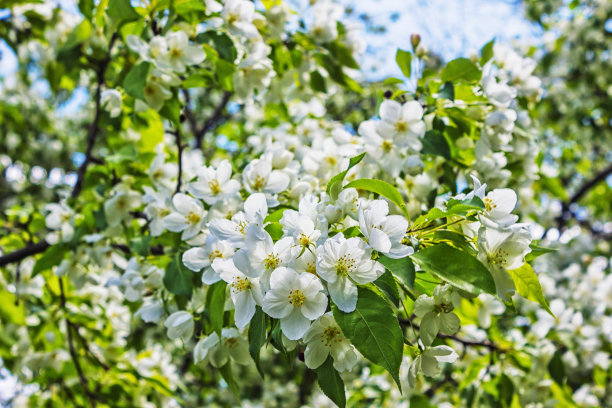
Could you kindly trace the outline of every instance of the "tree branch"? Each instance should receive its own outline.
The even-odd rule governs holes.
[[[72,324],[68,317],[68,311],[66,307],[66,301],[63,280],[60,276],[59,281],[61,306],[66,314],[65,320],[66,324],[67,338],[68,339],[69,351],[72,360],[75,366],[80,381],[88,398],[92,408],[96,408],[96,403],[93,394],[89,388],[87,379],[84,374],[83,370],[78,359],[74,345],[74,342],[72,334]]]
[[[43,252],[51,245],[45,241],[42,241],[35,244],[27,246],[23,248],[7,254],[0,257],[0,267],[4,266],[11,263],[18,262],[32,255],[38,254]]]
[[[195,133],[196,144],[196,148],[202,149],[203,139],[206,133],[212,129],[215,125],[221,118],[223,113],[224,108],[226,107],[231,97],[232,93],[228,91],[225,91],[222,99],[216,107],[211,116],[206,121],[201,129]]]
[[[561,213],[557,219],[558,227],[560,230],[566,224],[568,220],[574,216],[573,212],[570,209],[571,205],[580,201],[580,199],[584,196],[599,183],[605,180],[608,176],[612,174],[612,164],[609,165],[593,177],[585,182],[569,199],[569,200],[562,203],[562,208]]]
[[[102,111],[101,102],[101,91],[105,81],[105,73],[111,58],[111,50],[118,36],[115,32],[109,42],[108,50],[105,59],[102,60],[97,71],[97,86],[94,98],[95,102],[95,114],[94,119],[91,125],[87,140],[87,145],[85,153],[85,159],[79,167],[77,171],[77,180],[71,194],[74,199],[80,194],[85,176],[87,168],[92,160],[92,156],[93,148],[95,144],[99,129],[99,123]]]

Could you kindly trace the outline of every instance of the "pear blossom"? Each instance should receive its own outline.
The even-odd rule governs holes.
[[[493,228],[481,228],[478,235],[478,259],[489,269],[495,282],[498,296],[505,300],[509,299],[515,292],[515,286],[512,278],[507,271],[517,269],[523,265],[525,255],[531,251],[529,246],[532,240],[531,235],[525,227],[516,223],[513,227],[505,230],[500,230]]]
[[[240,183],[236,180],[231,179],[232,169],[230,162],[224,159],[215,169],[212,167],[202,167],[198,172],[198,179],[192,182],[187,185],[187,191],[197,198],[204,200],[207,204],[212,205],[221,199],[236,194],[240,188]]]
[[[289,176],[285,173],[279,170],[273,170],[270,162],[266,160],[256,159],[248,164],[243,171],[243,181],[245,189],[251,193],[261,192],[266,194],[266,197],[271,200],[270,205],[277,202],[272,196],[285,190],[289,186],[290,180]]]
[[[120,183],[115,187],[113,196],[104,203],[104,208],[106,220],[110,226],[118,226],[121,222],[126,220],[131,217],[130,212],[135,210],[141,205],[142,201],[141,194],[133,190],[125,183]]]
[[[395,142],[398,146],[407,146],[416,151],[420,151],[422,145],[419,139],[425,135],[426,126],[423,120],[423,109],[419,102],[415,101],[409,101],[402,105],[398,102],[393,100],[384,100],[380,106],[380,115],[381,121],[378,127],[379,132],[383,137],[389,135],[393,137]]]
[[[172,190],[176,182],[175,179],[177,176],[178,170],[175,163],[165,163],[165,156],[163,150],[163,144],[158,144],[157,153],[149,168],[149,173],[154,186],[159,188],[162,187],[168,190]]]
[[[248,38],[255,38],[259,36],[257,29],[253,24],[253,20],[255,16],[255,8],[253,3],[247,0],[226,0],[223,9],[221,12],[221,16],[225,21],[230,32],[235,35]]]
[[[145,193],[142,197],[142,200],[146,205],[144,212],[150,221],[149,225],[151,236],[155,237],[161,235],[165,229],[164,218],[171,212],[170,210],[172,199],[171,192],[161,186],[157,191],[149,186],[144,186],[143,189]]]
[[[205,224],[206,220],[206,212],[200,202],[182,193],[178,193],[171,199],[175,210],[164,218],[164,223],[167,229],[174,232],[182,232],[181,239],[186,240],[195,237],[201,231]]]
[[[297,340],[301,338],[311,325],[311,321],[316,319],[324,313],[327,306],[327,298],[320,280],[314,275],[306,273],[299,274],[292,269],[285,267],[279,267],[271,275],[270,283],[271,289],[265,294],[263,305],[263,311],[270,316],[280,320],[282,332],[291,340]]]
[[[247,227],[252,228],[252,233],[261,239],[265,239],[265,232],[263,228],[263,221],[267,215],[268,207],[265,195],[262,193],[255,193],[248,197],[244,203],[244,212],[240,212],[233,215],[231,219],[219,218],[211,220],[209,224],[209,229],[214,236],[221,240],[227,240],[236,245],[242,245],[247,234]]]
[[[452,311],[460,305],[460,296],[455,292],[451,286],[447,284],[438,286],[434,289],[433,296],[422,295],[417,298],[414,305],[414,312],[416,316],[422,318],[420,328],[420,336],[421,340],[425,346],[430,346],[439,332],[450,335],[456,333],[459,329],[460,324],[458,316]]]
[[[304,342],[306,343],[305,356],[305,362],[308,368],[315,369],[322,365],[331,353],[333,360],[333,365],[336,370],[341,371],[351,371],[359,359],[353,346],[343,334],[340,328],[335,321],[331,312],[324,314],[315,321],[304,335]]]
[[[164,323],[164,325],[167,329],[167,334],[170,339],[174,340],[179,338],[184,341],[188,340],[192,337],[194,330],[194,322],[193,318],[191,314],[185,311],[178,311],[173,313],[168,317]]]
[[[349,313],[355,310],[357,299],[357,284],[366,284],[372,282],[384,273],[384,267],[379,263],[371,259],[371,250],[361,238],[353,237],[346,239],[342,233],[338,233],[334,237],[327,239],[323,245],[317,248],[317,272],[321,279],[325,280],[332,300],[342,312]]]
[[[45,223],[47,228],[54,231],[47,234],[46,240],[51,244],[54,244],[58,242],[67,242],[71,241],[74,235],[74,212],[71,208],[64,204],[51,203],[46,205],[44,210],[48,212],[45,218]]]
[[[230,286],[230,295],[235,307],[235,322],[237,327],[241,330],[245,328],[252,318],[255,312],[255,306],[263,304],[263,296],[258,279],[250,277],[241,272],[235,265],[233,259],[227,259],[217,258],[212,262],[212,267],[215,271]]]
[[[114,118],[120,115],[122,106],[122,100],[121,93],[114,89],[108,89],[101,92],[100,99],[100,103],[103,108],[108,111],[110,116]]]
[[[292,238],[294,242],[294,246],[300,249],[300,253],[302,253],[306,250],[312,250],[321,236],[321,231],[315,228],[315,224],[310,217],[301,214],[294,210],[285,210],[281,219],[280,222],[283,228],[283,236]]]
[[[188,35],[183,31],[176,31],[168,33],[166,36],[167,46],[167,52],[161,57],[160,66],[175,72],[180,73],[184,72],[187,66],[199,64],[204,60],[206,56],[201,46],[194,45],[190,45]]]
[[[183,253],[182,260],[184,265],[189,269],[195,272],[198,272],[204,269],[202,276],[202,282],[209,285],[219,281],[221,278],[217,272],[211,266],[216,259],[230,259],[235,252],[235,248],[230,242],[217,239],[214,235],[210,234],[205,237],[205,245],[202,247],[193,247]]]
[[[230,358],[237,363],[243,365],[249,364],[251,360],[248,343],[240,334],[236,328],[222,328],[221,337],[215,332],[208,336],[199,340],[194,349],[194,361],[196,364],[202,362],[210,362],[211,365],[218,368],[223,366],[228,362]]]
[[[408,377],[410,387],[414,388],[418,373],[422,371],[424,375],[431,377],[435,376],[441,373],[441,369],[438,363],[443,362],[451,363],[457,360],[458,355],[451,347],[443,345],[426,348],[423,352],[417,355],[410,366]]]
[[[370,202],[367,208],[360,206],[359,213],[359,223],[361,232],[366,238],[371,247],[393,259],[403,258],[413,253],[414,249],[404,244],[403,240],[406,234],[408,227],[408,222],[403,216],[395,215],[388,215],[389,210],[388,203],[383,200],[375,200]]]

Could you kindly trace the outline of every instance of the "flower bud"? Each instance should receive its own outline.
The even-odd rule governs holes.
[[[415,50],[415,53],[419,44],[420,44],[421,38],[419,34],[411,34],[410,39],[410,41],[414,52]]]

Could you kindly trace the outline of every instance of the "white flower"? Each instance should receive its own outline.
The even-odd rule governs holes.
[[[252,23],[255,13],[255,8],[253,3],[247,0],[227,0],[221,13],[221,17],[225,20],[229,31],[234,34],[242,37],[251,38],[255,38],[259,36],[259,34],[256,28]]]
[[[150,220],[149,227],[150,232],[153,237],[161,235],[165,229],[164,218],[169,214],[172,200],[170,191],[162,187],[157,191],[148,186],[144,186],[143,189],[145,193],[141,200],[146,204],[144,212]]]
[[[439,346],[427,348],[420,354],[416,356],[410,367],[408,378],[410,387],[414,388],[417,375],[422,371],[424,375],[431,377],[440,374],[441,370],[438,364],[440,362],[446,362],[453,363],[458,357],[457,353],[451,348],[448,346],[442,345]]]
[[[170,191],[174,186],[175,181],[178,171],[177,167],[175,163],[166,163],[162,143],[157,147],[161,147],[153,160],[149,169],[149,174],[154,185],[158,187],[162,187]]]
[[[268,289],[270,275],[277,267],[286,266],[291,262],[294,257],[294,240],[290,237],[286,237],[279,240],[275,243],[266,231],[262,231],[263,239],[254,235],[255,230],[249,228],[245,242],[245,246],[236,252],[233,257],[235,265],[248,276],[253,277],[261,277],[265,288]]]
[[[516,89],[504,83],[498,83],[494,76],[485,76],[482,81],[484,92],[489,101],[496,106],[502,108],[507,108],[516,97],[517,93]]]
[[[234,215],[231,220],[225,219],[226,218],[210,220],[209,227],[211,233],[221,240],[226,240],[238,246],[242,245],[247,234],[247,227],[253,230],[253,234],[261,239],[265,239],[265,231],[263,228],[263,222],[267,215],[268,208],[265,195],[261,193],[255,193],[248,197],[244,203],[244,212],[240,212]]]
[[[247,276],[235,267],[233,260],[217,258],[212,262],[212,267],[230,287],[230,295],[235,307],[235,322],[237,327],[241,330],[245,328],[252,318],[255,312],[255,307],[257,304],[261,305],[263,300],[263,296],[258,279]]]
[[[285,173],[279,170],[272,170],[272,164],[267,160],[255,159],[248,164],[243,171],[243,181],[245,189],[251,193],[261,192],[266,194],[267,197],[271,198],[271,196],[286,190],[290,182],[289,176]]]
[[[372,248],[394,259],[403,258],[414,253],[414,249],[402,243],[403,238],[405,237],[408,226],[408,222],[403,216],[395,215],[388,216],[389,209],[387,201],[381,200],[373,200],[365,210],[361,205],[359,212],[359,223],[361,232],[366,238]]]
[[[479,230],[478,239],[478,257],[481,262],[487,266],[495,282],[498,296],[505,300],[509,299],[515,292],[515,286],[512,278],[507,271],[517,269],[523,265],[525,255],[531,251],[529,246],[532,240],[531,235],[528,230],[521,225],[515,224],[512,228],[501,230],[483,227]]]
[[[122,100],[121,93],[114,89],[108,89],[101,92],[100,102],[104,109],[108,111],[111,117],[116,117],[120,115],[122,106]]]
[[[300,253],[302,253],[311,247],[316,245],[317,240],[321,237],[321,231],[315,228],[315,223],[309,217],[294,210],[285,210],[281,219],[280,222],[283,228],[283,236],[292,238],[296,247],[301,248]]]
[[[280,319],[282,332],[291,340],[296,340],[301,338],[310,326],[310,322],[323,314],[327,306],[327,298],[323,291],[324,289],[319,279],[314,275],[305,273],[299,274],[292,269],[284,267],[279,267],[272,273],[270,281],[271,290],[265,294],[263,308],[264,312],[274,318]]]
[[[186,66],[198,64],[205,60],[206,55],[201,47],[196,45],[190,45],[188,35],[183,31],[175,31],[169,33],[166,35],[167,47],[167,51],[160,60],[160,67],[166,68],[175,72],[181,73],[185,71]]]
[[[64,204],[51,203],[44,206],[44,208],[48,213],[45,218],[45,223],[47,228],[54,231],[47,235],[46,239],[50,244],[54,244],[60,241],[64,242],[68,242],[72,240],[74,233],[74,213],[71,208]]]
[[[119,280],[119,286],[124,294],[125,298],[130,302],[134,302],[138,301],[142,298],[142,294],[146,286],[140,271],[141,266],[137,259],[138,258],[132,258],[128,263],[124,272]]]
[[[182,193],[176,193],[172,200],[175,210],[164,218],[164,223],[167,229],[174,232],[182,232],[182,239],[185,240],[195,237],[202,229],[205,223],[206,212],[200,202]]]
[[[334,360],[333,364],[335,369],[339,371],[350,371],[357,362],[357,355],[352,345],[346,338],[332,316],[330,311],[317,319],[304,335],[304,342],[306,343],[305,356],[305,362],[308,368],[315,369],[322,365],[330,354]]]
[[[478,309],[478,321],[480,326],[485,329],[491,327],[491,315],[501,315],[505,310],[505,305],[492,295],[486,294],[482,294],[477,298],[481,301],[481,305]],[[545,315],[549,316],[548,314]]]
[[[394,138],[395,142],[398,146],[407,146],[416,151],[420,151],[422,145],[419,139],[425,135],[426,127],[423,118],[423,109],[419,102],[415,101],[411,101],[407,102],[403,105],[393,100],[386,100],[381,103],[379,112],[381,121],[378,127],[379,131],[383,136],[390,135]]]
[[[184,341],[189,340],[193,334],[194,328],[194,322],[193,318],[191,314],[185,311],[177,311],[170,315],[165,321],[164,325],[167,329],[167,334],[170,339],[174,340],[180,338]]]
[[[460,306],[460,297],[449,284],[437,286],[434,290],[433,297],[422,295],[417,298],[414,305],[414,311],[415,315],[422,318],[420,329],[420,338],[425,346],[430,346],[439,332],[446,334],[453,334],[458,331],[460,324],[458,316],[452,312],[454,308]]]
[[[202,361],[208,361],[216,368],[222,367],[228,362],[230,357],[237,363],[243,365],[249,364],[251,360],[248,349],[248,343],[235,328],[222,328],[221,340],[215,331],[207,337],[200,340],[194,348],[194,361],[196,364]]]
[[[371,259],[371,250],[361,238],[357,237],[345,239],[341,232],[328,239],[323,245],[317,248],[317,274],[328,283],[327,287],[332,300],[343,312],[349,313],[355,310],[357,299],[357,284],[366,284],[372,282],[384,273],[384,267],[379,263]]]
[[[130,212],[138,208],[141,204],[141,194],[132,190],[125,184],[121,183],[115,187],[115,194],[103,204],[107,223],[111,226],[116,226],[131,216]]]
[[[221,199],[234,195],[240,190],[240,182],[231,179],[232,169],[230,162],[224,159],[218,166],[216,170],[212,167],[203,167],[198,170],[198,179],[190,183],[186,186],[188,192],[194,196],[203,200],[211,206]]]
[[[209,285],[219,281],[221,278],[217,272],[210,266],[217,258],[224,259],[229,258],[234,254],[235,248],[227,241],[218,240],[214,235],[207,235],[204,247],[195,247],[188,250],[183,254],[182,259],[185,266],[194,272],[198,272],[204,269],[202,276],[202,282]]]
[[[153,323],[157,323],[163,314],[165,310],[163,305],[161,301],[158,300],[147,303],[146,301],[139,309],[135,315],[141,317],[144,322]]]

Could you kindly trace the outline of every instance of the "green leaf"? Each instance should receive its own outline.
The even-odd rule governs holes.
[[[566,372],[565,365],[562,359],[563,354],[560,350],[556,350],[554,354],[547,367],[550,375],[558,384],[563,385],[565,381],[566,376]]]
[[[499,396],[499,400],[502,402],[502,406],[509,407],[512,401],[514,393],[514,385],[512,381],[506,374],[502,374],[499,379],[497,386]]]
[[[206,308],[212,328],[220,337],[223,326],[224,310],[226,295],[226,289],[227,285],[225,281],[222,280],[215,283],[208,288],[206,299]]]
[[[153,109],[149,109],[146,111],[138,114],[137,117],[144,119],[143,123],[147,123],[142,125],[134,123],[136,129],[140,135],[140,139],[138,143],[138,148],[141,153],[148,152],[154,152],[157,145],[163,141],[164,133],[164,127],[163,122],[158,112]]]
[[[310,73],[310,85],[312,89],[318,92],[326,93],[327,91],[326,82],[325,84],[325,79],[319,72],[315,70]]]
[[[229,62],[222,59],[218,59],[216,63],[216,73],[218,81],[222,88],[227,91],[233,91],[233,78],[236,68],[234,64]]]
[[[399,279],[403,283],[409,287],[409,288],[413,288],[414,283],[415,279],[415,268],[413,263],[409,257],[398,259],[393,259],[386,256],[382,256],[376,260],[381,263],[386,269]]]
[[[428,154],[441,156],[449,160],[451,159],[451,155],[450,148],[446,139],[440,132],[434,130],[430,130],[426,132],[425,136],[422,140],[422,144],[423,146],[421,152],[423,154]]]
[[[89,20],[83,20],[80,24],[71,31],[66,40],[61,46],[60,51],[61,52],[69,50],[82,43],[89,39],[92,32],[92,28],[91,24]]]
[[[263,378],[263,372],[260,363],[260,351],[266,341],[266,333],[267,325],[266,316],[260,306],[256,306],[256,311],[249,325],[248,337],[249,343],[249,352],[256,365],[257,369]]]
[[[451,199],[446,203],[447,213],[452,214],[458,214],[465,213],[469,211],[477,211],[486,209],[484,203],[480,197],[475,196],[468,199],[461,200]]]
[[[514,281],[518,294],[541,305],[551,316],[554,316],[549,307],[545,298],[538,278],[531,266],[527,263],[517,269],[507,271]]]
[[[208,32],[201,33],[197,35],[195,41],[201,44],[206,43],[213,47],[221,58],[231,63],[235,61],[237,57],[237,52],[233,42],[227,34],[215,31],[206,31]]]
[[[179,102],[177,97],[172,98],[165,101],[164,105],[160,111],[160,114],[164,117],[168,119],[178,128],[180,128],[180,122],[181,106]]]
[[[124,24],[128,22],[137,20],[141,17],[131,5],[129,0],[110,0],[107,7],[106,11],[111,20],[114,27],[117,30]]]
[[[240,399],[240,391],[237,383],[233,375],[231,367],[231,363],[228,359],[228,362],[223,367],[219,368],[220,373],[221,373],[223,378],[228,385],[229,388],[236,397],[236,398]]]
[[[327,46],[331,53],[342,65],[355,69],[359,69],[359,65],[353,57],[351,50],[344,44],[338,41],[334,41]]]
[[[452,243],[451,247],[452,246],[472,254],[472,255],[476,255],[477,253],[471,245],[463,234],[452,231],[439,230],[434,232],[433,239],[437,241],[448,241]]]
[[[168,264],[165,271],[163,282],[166,288],[172,293],[176,295],[181,295],[190,298],[192,294],[193,286],[192,280],[193,276],[193,272],[184,266],[181,260],[181,253],[177,253]]]
[[[346,175],[350,169],[356,165],[362,160],[366,153],[365,152],[351,158],[350,159],[348,168],[331,178],[327,185],[326,192],[334,201],[338,198],[339,194],[342,190],[342,183]]]
[[[270,235],[273,241],[277,241],[282,238],[283,235],[283,231],[282,226],[279,222],[270,222],[269,224],[264,227],[264,228]]]
[[[448,100],[454,101],[455,97],[454,87],[452,83],[453,82],[445,82],[439,90],[438,94],[440,98],[450,99]]]
[[[328,398],[330,398],[338,407],[343,408],[346,406],[346,399],[344,383],[340,375],[333,366],[333,360],[331,355],[329,355],[326,361],[321,366],[316,369],[318,383],[320,388]]]
[[[38,258],[33,267],[32,272],[32,278],[38,274],[55,266],[59,265],[64,258],[69,248],[65,245],[61,244],[57,244],[47,248],[40,258]]]
[[[350,313],[341,312],[333,302],[332,307],[334,317],[344,334],[364,357],[372,362],[381,366],[389,372],[401,390],[401,385],[399,379],[399,368],[402,360],[403,350],[403,335],[396,316],[389,303],[371,290],[364,287],[359,287],[356,310]]]
[[[480,52],[481,56],[480,61],[480,65],[482,66],[488,62],[493,56],[494,55],[493,50],[495,39],[492,39],[492,40],[483,46]]]
[[[8,322],[13,323],[19,325],[25,325],[25,313],[23,305],[23,302],[19,302],[15,295],[5,290],[0,290],[0,316],[3,322]]]
[[[531,252],[527,254],[525,258],[526,262],[530,262],[538,257],[546,254],[549,253],[557,252],[558,250],[559,249],[541,247],[534,244],[530,244]]]
[[[404,80],[398,78],[392,77],[388,77],[390,78],[386,78],[383,82],[383,85],[390,86],[390,85],[403,84],[404,82]]]
[[[377,279],[373,282],[387,297],[391,302],[397,306],[399,305],[399,294],[396,282],[391,272],[387,270]]]
[[[150,63],[146,62],[141,62],[141,63],[133,67],[132,68],[124,79],[123,84],[125,90],[127,94],[135,98],[139,99],[144,100],[144,95],[143,91],[146,85],[148,73],[150,68]]]
[[[410,256],[420,265],[422,269],[444,280],[449,282],[455,286],[468,292],[477,294],[482,293],[496,294],[495,284],[491,274],[487,268],[476,258],[470,254],[448,245],[444,243],[440,243],[423,249]]]
[[[384,181],[375,179],[359,179],[351,182],[344,186],[344,189],[353,188],[374,192],[388,199],[393,203],[397,205],[404,215],[409,218],[408,212],[401,195],[397,189],[392,185]]]
[[[287,210],[287,208],[280,208],[266,216],[265,220],[264,218],[264,223],[273,222],[279,222],[281,219],[283,215],[285,210]]]
[[[130,249],[134,252],[141,256],[145,257],[149,255],[149,251],[150,245],[152,238],[150,235],[144,235],[137,238],[133,238],[130,242]]]
[[[482,74],[480,70],[473,62],[466,58],[457,58],[457,59],[450,61],[442,70],[440,78],[444,82],[455,82],[459,80],[464,80],[468,82],[475,82],[479,80]]]
[[[396,62],[403,74],[407,77],[411,77],[411,64],[412,54],[407,51],[401,50],[403,49],[398,49],[396,53]]]

